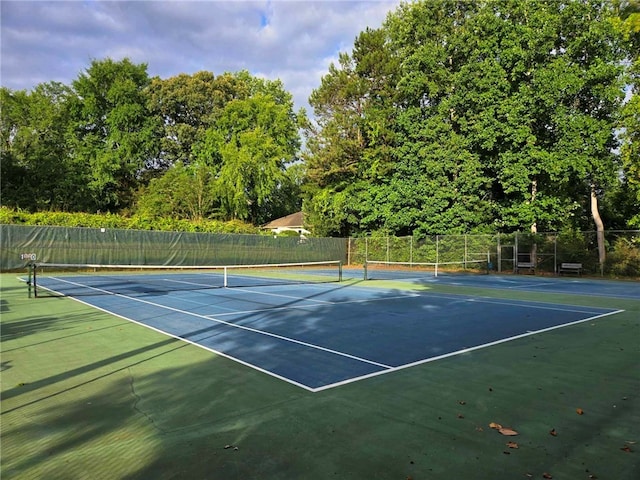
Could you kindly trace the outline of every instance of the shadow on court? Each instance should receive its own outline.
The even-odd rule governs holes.
[[[606,306],[627,310],[616,316],[542,334],[313,394],[233,361],[94,310],[70,300],[44,299],[35,302],[14,294],[6,296],[11,312],[2,316],[2,330],[27,319],[47,318],[45,324],[26,335],[2,338],[3,360],[13,366],[2,373],[2,478],[244,479],[409,478],[417,479],[485,478],[489,479],[542,478],[545,472],[556,478],[597,478],[635,479],[640,466],[636,446],[640,417],[638,336],[640,332],[640,301],[616,301]],[[518,431],[517,437],[504,437],[488,426],[493,421]],[[327,305],[325,313],[341,318],[340,306]],[[75,318],[70,324],[64,323],[67,313]]]

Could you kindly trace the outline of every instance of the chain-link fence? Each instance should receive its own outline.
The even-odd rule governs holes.
[[[487,260],[491,271],[502,273],[518,272],[518,265],[530,265],[530,270],[540,273],[557,274],[563,263],[582,263],[582,271],[587,274],[600,274],[623,277],[640,277],[640,230],[630,231],[605,231],[606,260],[603,266],[599,262],[596,232],[538,233],[524,233],[481,235],[438,235],[419,238],[414,236],[400,237],[366,237],[350,238],[348,242],[348,260],[351,265],[362,264],[368,261],[389,262],[446,264],[450,262],[461,263]]]
[[[519,264],[530,264],[537,273],[557,274],[561,264],[568,262],[580,263],[584,273],[636,278],[640,278],[640,231],[605,231],[606,260],[603,266],[599,264],[596,232],[540,233],[524,233],[481,235],[438,235],[425,237],[409,236],[405,237],[377,236],[350,238],[309,238],[255,235],[195,233],[15,225],[0,225],[0,267],[2,271],[24,268],[34,254],[38,262],[59,263],[150,265],[220,265],[282,263],[339,260],[351,265],[361,265],[368,261],[442,264],[487,261],[490,271],[502,273],[516,272]]]

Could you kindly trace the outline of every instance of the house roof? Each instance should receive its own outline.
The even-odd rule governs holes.
[[[300,211],[274,220],[264,225],[262,228],[280,228],[284,227],[293,228],[303,228],[303,212]]]

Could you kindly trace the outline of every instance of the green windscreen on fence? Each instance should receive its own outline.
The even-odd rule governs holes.
[[[0,270],[22,269],[32,261],[44,263],[120,265],[161,265],[172,266],[261,264],[324,261],[345,261],[347,256],[345,239],[335,238],[310,238],[262,235],[217,234],[184,232],[173,232],[40,226],[0,225]]]

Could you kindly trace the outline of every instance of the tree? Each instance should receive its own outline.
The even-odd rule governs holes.
[[[72,154],[78,162],[88,166],[92,172],[88,184],[95,208],[108,211],[129,206],[145,169],[152,167],[158,155],[158,120],[149,114],[146,104],[145,90],[149,83],[146,64],[135,65],[128,58],[117,62],[108,59],[92,61],[91,66],[72,83],[78,98],[74,105],[74,139],[72,143]]]
[[[179,150],[187,161],[176,160],[179,156],[173,157],[173,163],[162,176],[151,181],[148,187],[140,192],[137,203],[138,211],[146,215],[166,215],[172,212],[192,218],[217,217],[225,220],[234,219],[248,220],[255,224],[263,223],[275,217],[290,213],[300,208],[296,197],[299,187],[296,183],[296,167],[289,172],[286,168],[295,162],[300,143],[298,129],[305,116],[303,111],[294,113],[292,96],[285,91],[281,82],[256,79],[244,71],[234,75],[226,74],[214,80],[212,76],[199,74],[200,78],[207,78],[215,88],[209,92],[227,92],[214,102],[204,105],[195,98],[183,100],[189,104],[179,108],[182,99],[168,94],[165,98],[177,102],[174,112],[183,111],[182,121],[185,126],[188,118],[192,128],[190,136],[173,136],[171,140],[181,144]],[[177,126],[176,117],[171,120],[164,119],[165,125]],[[190,85],[186,76],[180,79],[182,85]]]
[[[317,123],[306,125],[307,151],[305,158],[307,177],[303,187],[305,200],[304,205],[308,220],[316,233],[349,235],[350,231],[368,227],[359,224],[359,219],[368,218],[367,224],[376,223],[377,209],[368,190],[378,188],[383,189],[393,164],[393,149],[394,133],[391,127],[394,115],[393,102],[393,76],[396,70],[397,60],[390,56],[386,44],[388,40],[385,31],[367,29],[356,38],[353,54],[340,53],[338,65],[331,65],[319,88],[314,90],[309,100],[314,109]]]
[[[627,88],[628,98],[622,110],[621,121],[621,150],[622,170],[624,178],[623,195],[616,205],[626,205],[627,223],[629,227],[640,228],[640,54],[640,0],[622,2],[618,7],[619,21],[618,26],[624,38],[628,66]]]
[[[481,152],[475,147],[479,144],[491,149],[494,131],[488,121],[495,106],[493,100],[501,93],[500,72],[489,59],[478,58],[471,62],[465,22],[476,14],[477,5],[443,1],[439,2],[424,2],[411,6],[404,6],[386,22],[392,39],[391,46],[403,60],[398,76],[398,166],[395,172],[395,184],[405,185],[402,197],[405,203],[398,206],[410,212],[409,228],[417,233],[459,233],[480,229],[491,222],[494,204],[488,193],[490,178]],[[472,125],[481,122],[487,124],[482,127]],[[410,198],[413,204],[406,205]]]
[[[558,96],[555,124],[559,132],[559,145],[572,154],[571,177],[588,192],[590,211],[596,227],[600,265],[603,269],[605,259],[604,224],[600,214],[599,201],[618,180],[618,173],[620,169],[619,158],[613,151],[617,145],[614,134],[617,114],[621,107],[623,96],[622,71],[623,52],[620,47],[620,36],[614,25],[614,12],[609,6],[603,7],[595,2],[575,2],[559,12],[562,28],[559,35],[560,39],[568,39],[560,47],[564,60],[564,77],[569,80],[568,93]]]
[[[156,168],[160,173],[178,161],[188,166],[194,159],[193,147],[201,139],[207,128],[211,127],[227,103],[234,99],[246,98],[249,94],[249,87],[244,76],[226,73],[217,77],[212,72],[202,71],[192,75],[182,74],[167,79],[153,78],[148,90],[148,106],[151,114],[158,117],[162,125],[162,137],[161,150]]]
[[[443,2],[451,10],[445,17],[452,20],[445,30],[429,29],[430,35],[406,45],[407,64],[430,45],[422,65],[437,65],[426,76],[436,77],[417,92],[428,106],[424,111],[429,114],[439,107],[440,123],[451,124],[453,131],[465,139],[466,149],[477,157],[490,182],[490,189],[482,195],[495,204],[498,227],[505,229],[556,229],[573,216],[577,198],[584,199],[590,195],[571,189],[572,184],[586,185],[590,174],[602,180],[612,178],[613,157],[609,154],[613,146],[612,123],[620,93],[618,56],[615,35],[611,29],[607,11],[594,2],[505,2],[484,2],[460,7],[454,2]],[[404,75],[415,82],[421,69],[413,68]],[[433,63],[433,52],[439,49],[443,52]]]
[[[216,207],[216,199],[213,192],[213,177],[211,169],[206,165],[195,162],[186,166],[181,162],[177,162],[168,169],[162,176],[152,179],[147,187],[143,187],[140,192],[136,207],[136,212],[145,217],[165,217],[184,218],[192,220],[200,220],[214,216]]]
[[[557,229],[581,224],[589,211],[598,220],[598,201],[617,184],[614,125],[622,97],[620,36],[613,27],[611,6],[594,0],[564,2],[546,1],[459,2],[454,0],[435,0],[402,4],[376,33],[364,32],[351,55],[340,56],[340,68],[333,66],[311,99],[320,123],[310,142],[307,208],[317,214],[319,225],[325,219],[341,231],[382,229],[392,233],[451,233],[469,231]],[[373,149],[371,131],[384,131],[388,149]],[[393,67],[390,72],[370,71],[371,59]],[[385,165],[379,178],[370,174],[369,165]],[[374,122],[377,129],[368,131],[363,127]],[[380,84],[385,95],[376,95]]]
[[[70,121],[70,103],[75,97],[70,88],[60,83],[52,82],[38,85],[31,92],[21,91],[13,92],[7,89],[2,88],[2,149],[3,153],[2,166],[2,203],[6,205],[31,210],[60,210],[67,211],[80,210],[86,206],[88,168],[74,161],[67,146],[67,132]]]
[[[279,103],[277,97],[262,93],[257,93],[249,98],[242,100],[233,100],[227,104],[209,133],[212,148],[203,153],[209,157],[219,156],[221,162],[216,174],[215,190],[220,201],[221,211],[226,218],[248,220],[255,224],[262,223],[270,218],[263,215],[270,210],[269,206],[278,195],[280,190],[287,185],[286,166],[295,160],[299,144],[297,129],[299,120],[293,109],[293,102],[290,95],[283,95],[283,102]],[[266,86],[272,87],[271,83],[267,81]],[[280,84],[277,89],[282,90]]]

